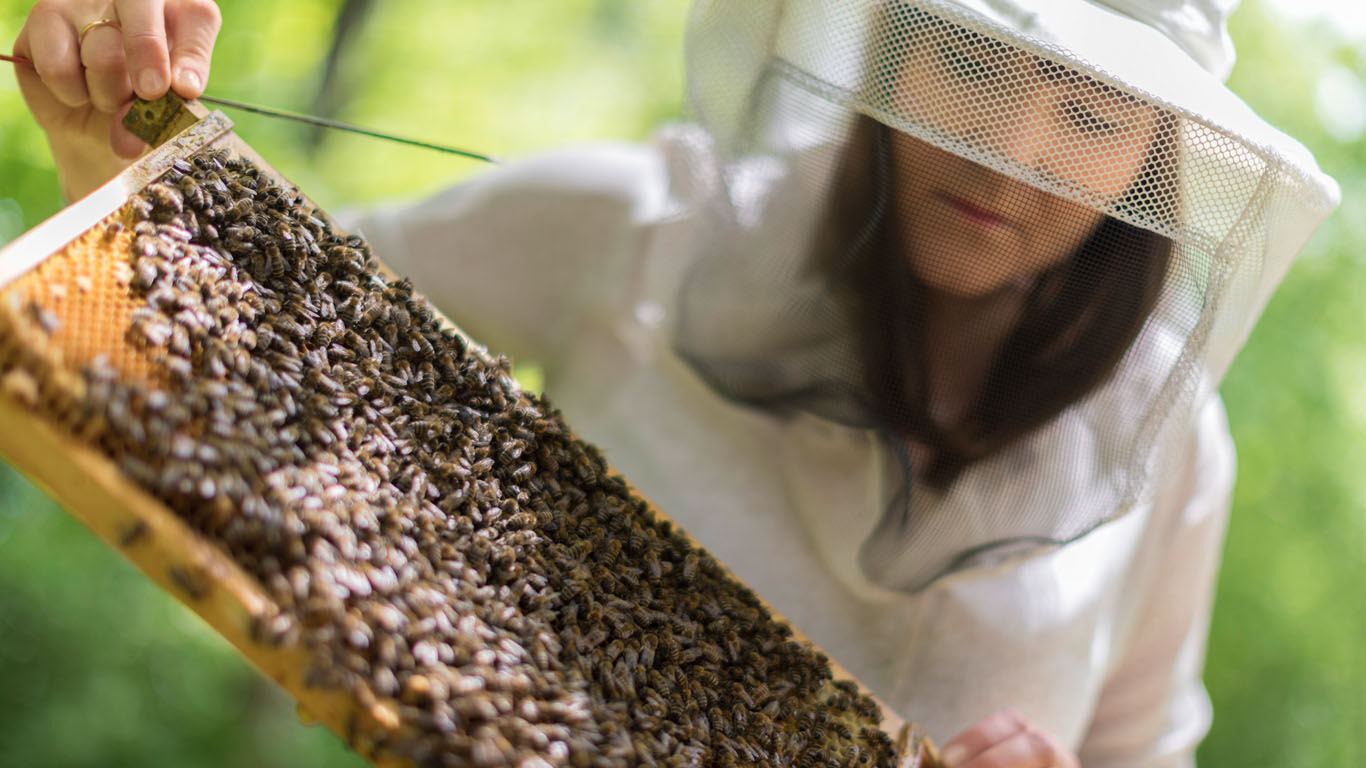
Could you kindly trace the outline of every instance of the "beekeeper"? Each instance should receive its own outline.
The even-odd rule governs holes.
[[[1337,202],[1337,188],[1301,146],[1268,126],[1221,84],[1234,63],[1223,0],[699,0],[691,17],[687,52],[692,123],[664,128],[651,144],[576,148],[505,166],[418,205],[379,212],[356,222],[378,254],[493,350],[543,364],[547,391],[582,436],[602,446],[616,468],[890,706],[942,741],[950,766],[1188,766],[1211,718],[1200,679],[1212,593],[1233,480],[1233,450],[1216,386],[1293,256]],[[143,149],[115,120],[132,95],[200,94],[220,16],[207,0],[44,0],[35,6],[14,49],[37,62],[37,74],[18,71],[25,98],[49,137],[67,196],[84,195]]]

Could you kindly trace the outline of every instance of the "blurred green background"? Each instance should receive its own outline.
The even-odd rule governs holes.
[[[1345,205],[1316,236],[1274,299],[1223,387],[1240,455],[1239,479],[1205,676],[1215,704],[1215,724],[1199,755],[1206,766],[1354,766],[1366,764],[1366,535],[1366,308],[1365,233],[1366,39],[1324,20],[1287,19],[1257,0],[1247,0],[1232,22],[1241,57],[1230,84],[1265,117],[1305,142],[1343,186]],[[506,0],[496,3],[389,0],[354,19],[327,98],[318,97],[344,0],[223,0],[224,23],[209,93],[302,111],[334,108],[339,119],[511,157],[544,148],[597,139],[643,140],[658,123],[681,115],[681,35],[688,0]],[[207,628],[6,466],[0,464],[0,766],[360,766],[326,731],[297,724],[291,703]],[[329,210],[376,200],[417,197],[479,169],[476,163],[331,132],[316,138],[300,126],[234,113],[240,135]],[[60,208],[50,157],[8,73],[0,73],[0,245]],[[0,46],[7,47],[20,30],[31,0],[0,0]]]

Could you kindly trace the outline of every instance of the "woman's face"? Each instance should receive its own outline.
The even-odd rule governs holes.
[[[1105,218],[1095,209],[1118,200],[1136,179],[1155,133],[1157,118],[1152,108],[1090,78],[965,30],[943,28],[921,36],[896,87],[895,99],[933,130],[986,151],[986,157],[1018,166],[1097,201],[1094,208],[1059,197],[897,131],[890,132],[890,166],[899,233],[908,250],[909,266],[925,286],[960,297],[983,297],[1041,273],[1069,258]]]

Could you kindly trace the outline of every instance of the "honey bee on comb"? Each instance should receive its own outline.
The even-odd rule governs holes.
[[[99,424],[95,441],[121,470],[261,583],[279,610],[252,619],[250,641],[306,654],[306,684],[347,693],[369,716],[348,719],[343,735],[375,759],[395,758],[421,765],[895,765],[898,757],[877,705],[851,685],[835,687],[828,662],[768,614],[761,601],[611,473],[599,450],[578,440],[548,400],[516,389],[506,359],[488,358],[445,325],[408,283],[381,274],[365,240],[333,230],[323,214],[244,159],[215,148],[181,161],[125,206],[130,240],[128,286],[136,301],[126,341],[155,362],[153,377],[137,378],[103,362],[87,366],[68,388],[61,421]],[[40,365],[9,357],[0,362],[5,394],[40,411],[49,407]],[[62,327],[44,306],[32,304],[4,321],[44,336]],[[212,600],[212,583],[195,570],[171,570],[170,581],[192,600]]]

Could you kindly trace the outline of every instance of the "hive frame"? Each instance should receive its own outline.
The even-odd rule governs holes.
[[[391,730],[397,713],[381,704],[365,709],[345,691],[308,687],[303,679],[310,655],[306,647],[278,648],[252,639],[252,627],[281,612],[258,581],[244,571],[221,549],[195,532],[162,503],[126,477],[109,457],[27,406],[0,391],[0,456],[29,478],[104,541],[213,628],[261,672],[281,686],[298,703],[301,713],[329,728],[360,754],[382,768],[401,768],[412,763],[390,755],[378,755],[362,735],[375,730]],[[186,160],[213,146],[247,157],[282,186],[294,187],[232,131],[232,122],[219,111],[210,112],[196,102],[187,102],[177,117],[190,127],[167,139],[104,185],[0,249],[0,291],[78,239],[109,225],[110,216],[168,171],[176,160]],[[934,747],[918,728],[878,702],[884,714],[881,728],[894,739],[900,768],[933,768],[938,762]],[[438,319],[469,341],[469,350],[489,362],[492,356],[438,311]],[[831,658],[834,678],[858,681]],[[794,625],[793,638],[820,650]],[[776,622],[786,620],[760,597],[764,607]],[[703,547],[675,523],[692,546]],[[381,263],[380,270],[389,278],[395,274]],[[662,521],[671,519],[651,505]],[[647,498],[632,486],[635,496]],[[859,683],[860,692],[872,695]]]

